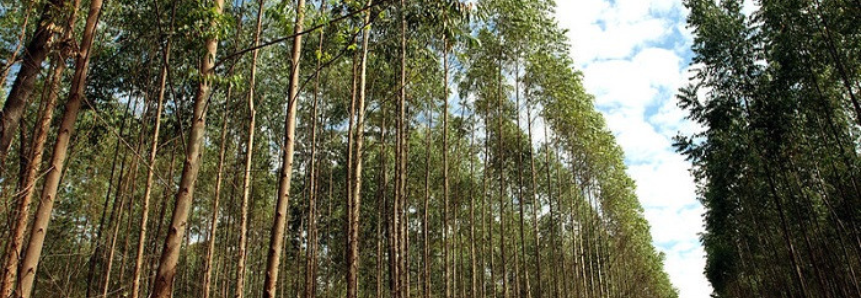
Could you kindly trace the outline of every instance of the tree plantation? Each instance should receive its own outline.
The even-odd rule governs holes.
[[[679,298],[664,267],[666,257],[655,245],[623,153],[576,67],[566,29],[558,23],[553,0],[0,0],[0,263],[0,298],[61,297],[169,297],[613,298]],[[705,232],[700,235],[706,255],[705,273],[716,297],[830,298],[861,297],[861,4],[858,0],[757,0],[752,13],[743,11],[743,0],[681,0],[693,42],[691,81],[677,92],[678,107],[700,131],[675,137],[674,149],[688,160],[704,211]],[[628,88],[622,79],[613,88]]]
[[[568,54],[568,40],[555,22],[553,1],[499,0],[460,2],[453,0],[281,1],[165,0],[3,0],[2,37],[5,87],[0,134],[0,188],[2,192],[2,297],[676,297],[651,238],[620,150],[585,90]]]
[[[703,126],[703,133],[677,137],[676,148],[694,163],[693,172],[699,184],[698,196],[706,209],[703,241],[707,255],[706,274],[718,297],[861,297],[861,205],[859,143],[861,116],[861,2],[841,0],[805,0],[759,1],[759,8],[749,16],[742,13],[742,1],[686,0],[685,4],[690,10],[688,22],[695,35],[693,49],[695,70],[691,85],[680,90],[679,103],[688,113],[689,118]]]

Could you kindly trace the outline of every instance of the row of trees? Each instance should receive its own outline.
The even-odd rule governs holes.
[[[700,198],[706,208],[706,232],[702,237],[708,255],[706,273],[718,297],[861,297],[861,204],[859,144],[861,81],[861,5],[858,1],[818,0],[757,1],[759,8],[749,16],[742,13],[742,1],[689,0],[684,2],[691,12],[688,22],[695,34],[694,83],[680,91],[680,105],[689,112],[689,117],[706,128],[702,133],[678,138],[677,148],[694,163],[693,171],[700,184]]]
[[[0,119],[0,187],[2,191],[3,297],[243,297],[247,295],[325,297],[676,297],[654,248],[620,150],[573,69],[563,31],[555,24],[553,1],[483,0],[468,4],[452,0],[283,1],[33,0],[4,2],[2,39],[5,69],[13,78]],[[86,10],[84,23],[76,15]]]

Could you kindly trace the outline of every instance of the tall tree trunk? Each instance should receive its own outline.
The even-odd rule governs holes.
[[[39,120],[34,133],[23,178],[19,183],[18,191],[15,196],[17,203],[14,213],[15,219],[12,224],[12,235],[7,244],[4,257],[3,281],[0,285],[0,297],[11,297],[14,287],[19,261],[23,247],[24,235],[29,218],[29,212],[38,172],[42,164],[44,149],[48,134],[49,127],[53,119],[54,111],[62,82],[62,75],[66,67],[66,55],[62,52],[57,52],[52,59],[53,69],[49,80],[50,86],[47,90],[47,97],[42,106]],[[64,30],[63,40],[68,40],[72,38],[73,28],[77,15],[77,10],[80,4],[80,0],[75,0]],[[7,66],[11,68],[12,61],[17,53],[17,48]],[[26,18],[21,33],[22,39],[26,28]],[[3,175],[3,165],[0,163],[0,175]],[[0,86],[5,86],[4,82],[0,82]],[[6,74],[1,78],[5,81]],[[23,140],[21,147],[25,148]]]
[[[504,142],[502,126],[504,116],[502,96],[503,97],[502,85],[503,83],[503,71],[501,58],[499,62],[498,84],[497,97],[497,147],[498,153],[497,157],[499,164],[499,186],[498,193],[499,197],[500,235],[499,239],[501,268],[502,272],[503,298],[509,298],[507,263],[505,236],[507,235],[505,221],[505,203],[507,195],[506,191],[505,174],[505,159],[503,146]]]
[[[426,130],[426,134],[425,179],[424,183],[425,191],[422,223],[423,245],[423,276],[424,280],[423,287],[423,298],[429,298],[431,288],[430,263],[432,262],[430,259],[429,218],[430,208],[429,204],[430,196],[430,154],[432,147],[432,136],[433,116],[432,109],[429,105],[427,113],[428,122]]]
[[[402,272],[404,272],[404,279],[402,292],[404,297],[412,297],[410,285],[410,264],[409,253],[410,249],[409,234],[409,212],[406,210],[409,210],[408,202],[406,200],[407,196],[403,196],[402,208],[403,212],[402,219],[403,224],[402,225],[403,230],[401,234],[403,238],[401,242],[403,247],[401,255],[402,263]],[[404,150],[404,155],[406,155],[408,151]]]
[[[524,283],[524,290],[527,298],[532,298],[526,255],[526,245],[524,224],[525,218],[524,214],[523,181],[523,176],[522,171],[518,170],[518,190],[519,222],[521,257],[523,264],[522,270],[519,274],[523,277]],[[519,61],[518,61],[515,68],[515,81],[516,115],[517,119],[516,124],[519,132],[521,126],[520,119],[520,106]],[[522,165],[522,154],[518,154],[518,165]],[[518,143],[522,143],[522,134],[518,132]],[[532,144],[530,139],[528,145],[531,153]],[[523,294],[518,292],[518,296]]]
[[[155,163],[157,157],[161,124],[161,118],[163,110],[165,94],[170,62],[171,38],[168,37],[162,54],[163,58],[160,77],[157,104],[155,114],[155,118],[149,157],[147,163],[147,177],[144,195],[142,199],[141,216],[137,249],[133,274],[132,291],[131,298],[138,298],[140,289],[140,278],[142,270],[146,241],[149,206],[154,180]],[[175,4],[171,16],[171,31],[172,31],[175,12]]]
[[[405,114],[406,92],[406,22],[405,1],[401,0],[399,8],[400,27],[400,65],[397,119],[396,123],[397,129],[395,159],[395,192],[391,212],[392,221],[390,231],[390,261],[392,265],[390,270],[391,284],[393,290],[392,297],[398,298],[409,294],[403,292],[402,287],[408,291],[409,274],[404,270],[405,258],[401,254],[400,249],[403,244],[400,235],[406,233],[401,231],[401,215],[404,209],[403,203],[406,197],[405,154]],[[402,280],[402,272],[406,273],[406,279]],[[409,235],[402,235],[404,238]]]
[[[542,290],[542,276],[539,229],[538,226],[538,212],[537,210],[540,202],[536,194],[537,183],[534,150],[532,144],[533,140],[532,133],[532,123],[530,98],[527,94],[526,98],[527,120],[527,132],[529,148],[530,170],[531,183],[530,194],[532,201],[532,215],[534,239],[534,259],[536,270],[536,283],[535,287],[536,291],[536,297],[541,298],[543,297]]]
[[[21,274],[18,289],[20,298],[29,298],[31,293],[48,226],[50,220],[54,202],[65,163],[67,153],[76,120],[83,100],[91,48],[102,6],[102,0],[92,0],[81,41],[81,47],[75,62],[75,70],[64,114],[57,135],[51,162],[51,169],[46,176],[40,203],[35,215],[30,240],[19,271]],[[21,80],[21,73],[16,81]]]
[[[118,157],[120,156],[121,140],[125,131],[126,119],[130,114],[132,100],[128,100],[126,104],[124,115],[120,125],[117,141],[115,142],[111,168],[108,185],[105,192],[105,199],[103,204],[95,239],[93,242],[94,250],[90,257],[87,274],[86,289],[86,297],[91,297],[92,285],[95,278],[95,273],[98,261],[102,254],[102,235],[106,223],[110,224],[117,213],[117,197],[115,194],[113,203],[111,204],[111,189],[116,188],[118,189],[122,183],[122,174],[125,170],[126,152],[123,151],[120,164],[119,176],[116,180],[116,185],[114,184]],[[106,222],[106,214],[110,203],[113,207],[111,211]]]
[[[206,77],[214,75],[215,58],[217,54],[218,40],[213,37],[206,41],[206,53],[201,57],[200,67],[201,79],[197,87],[194,103],[192,123],[188,138],[185,160],[180,180],[178,192],[176,193],[174,211],[168,233],[160,259],[151,296],[157,298],[168,298],[172,295],[177,263],[179,258],[182,242],[186,232],[188,215],[192,205],[194,189],[200,166],[200,160],[205,132],[206,121],[205,121],[211,82]],[[223,0],[215,0],[215,14],[221,14],[224,2]]]
[[[555,228],[556,220],[553,205],[553,198],[552,189],[554,185],[551,178],[551,153],[554,153],[553,158],[560,155],[556,154],[556,147],[555,134],[551,149],[550,140],[547,135],[547,127],[545,124],[544,131],[545,139],[548,143],[548,151],[545,155],[546,167],[546,176],[548,187],[548,201],[549,217],[551,225],[550,230],[551,265],[553,280],[553,294],[555,298],[559,298],[558,265],[559,261],[557,258],[558,253],[557,250],[558,242],[557,244],[556,226]],[[557,204],[562,193],[563,192],[559,191],[556,198]]]
[[[246,145],[243,186],[243,193],[241,207],[241,213],[238,250],[237,255],[237,272],[236,276],[237,284],[235,295],[236,298],[243,298],[245,290],[245,276],[247,256],[248,207],[251,194],[252,171],[251,173],[256,123],[255,90],[259,49],[253,49],[252,56],[248,96],[247,100],[249,117],[249,126],[247,132],[248,139]],[[254,46],[257,47],[260,42],[264,5],[264,0],[260,0],[258,7],[254,39]]]
[[[55,32],[54,16],[65,7],[67,0],[50,0],[45,4],[36,29],[33,36],[26,47],[18,73],[8,96],[0,113],[0,175],[5,175],[5,159],[24,113],[30,96],[35,86],[35,82],[42,69],[42,64],[49,52],[49,43]],[[89,46],[82,44],[81,54],[87,51],[82,48]]]
[[[281,252],[283,248],[283,242],[290,196],[293,162],[294,143],[296,123],[296,116],[299,86],[302,43],[302,35],[296,35],[293,40],[292,61],[288,99],[288,113],[285,120],[285,135],[283,147],[282,163],[279,176],[278,196],[273,227],[271,231],[270,246],[268,253],[263,298],[275,298],[276,292]],[[305,0],[298,0],[294,34],[302,32],[305,12]]]
[[[443,115],[443,123],[442,127],[443,133],[442,137],[443,141],[442,151],[443,169],[443,234],[442,232],[443,244],[444,282],[445,294],[445,298],[451,298],[451,288],[450,281],[451,277],[450,268],[448,236],[449,232],[449,188],[448,165],[448,98],[449,88],[448,83],[449,79],[448,52],[448,41],[447,36],[443,36],[443,49],[444,81],[443,83],[444,89],[442,117]]]
[[[489,125],[490,115],[490,106],[489,102],[485,102],[484,129],[484,161],[485,167],[483,172],[482,185],[483,191],[482,200],[482,204],[485,210],[483,213],[483,225],[482,229],[485,235],[484,250],[489,259],[489,268],[491,277],[490,282],[490,297],[496,298],[496,282],[494,270],[494,260],[492,242],[493,238],[492,209],[492,204],[488,185],[490,177],[490,170],[491,166],[490,155],[490,138],[491,134]],[[483,286],[484,292],[481,297],[486,298],[486,278],[483,278]]]
[[[476,240],[475,231],[476,224],[475,219],[475,196],[474,187],[471,187],[469,193],[470,202],[469,211],[469,220],[470,228],[469,233],[470,267],[470,298],[477,298],[477,269],[475,245]],[[476,131],[474,122],[473,122],[470,142],[468,158],[470,159],[470,171],[469,175],[470,179],[475,179],[475,159],[472,154],[475,144],[475,131]]]
[[[385,208],[387,211],[388,203],[386,195],[388,188],[386,136],[387,130],[386,124],[387,116],[386,108],[382,108],[382,121],[380,126],[379,149],[380,162],[378,176],[377,205],[378,211],[377,215],[376,234],[376,244],[377,252],[376,259],[377,265],[376,274],[376,297],[382,297],[382,290],[383,268],[382,261],[383,257],[382,248],[382,224]],[[391,266],[395,266],[394,257],[390,250],[389,258]],[[396,297],[397,288],[393,288],[392,297]],[[390,233],[393,227],[387,227]],[[393,239],[389,236],[390,242],[394,242]],[[392,249],[394,246],[390,246]]]
[[[310,190],[308,212],[308,241],[306,253],[306,268],[304,293],[305,298],[316,298],[317,276],[316,270],[317,266],[317,198],[319,185],[318,181],[319,171],[317,168],[317,148],[318,144],[317,139],[318,113],[320,81],[320,76],[322,69],[322,63],[321,59],[317,59],[313,98],[311,143]],[[323,46],[324,32],[322,29],[319,35],[318,52],[323,54]],[[326,14],[326,2],[322,1],[320,8],[320,15]]]
[[[219,156],[216,168],[216,177],[214,193],[211,210],[210,224],[207,238],[207,249],[204,261],[204,273],[202,294],[204,298],[208,298],[211,296],[212,270],[213,261],[216,248],[218,226],[220,209],[220,203],[224,176],[225,154],[229,143],[227,139],[228,127],[233,109],[230,106],[233,93],[233,86],[229,85],[226,91],[220,139],[219,152]],[[234,51],[238,48],[239,34],[241,31],[241,22],[237,23]],[[235,70],[236,62],[228,69],[228,74],[233,75]],[[229,229],[227,239],[232,239]],[[224,272],[230,270],[225,268]],[[219,274],[218,269],[215,274]],[[228,281],[222,281],[226,284]],[[221,291],[223,295],[225,291]]]
[[[408,194],[407,180],[408,176],[407,168],[409,139],[408,130],[408,121],[406,113],[407,95],[407,44],[406,2],[401,0],[400,6],[401,30],[400,38],[401,43],[400,68],[400,89],[398,125],[399,140],[398,149],[399,155],[398,184],[399,194],[396,199],[397,199],[404,215],[402,219],[404,228],[402,245],[404,246],[404,252],[400,258],[403,263],[403,271],[405,272],[404,293],[405,297],[411,297],[410,289],[409,262],[409,234],[407,214]]]
[[[371,12],[367,11],[365,17],[365,25],[363,31],[362,52],[360,60],[360,69],[356,118],[355,161],[353,179],[350,187],[352,187],[352,198],[347,198],[350,202],[348,241],[348,247],[347,262],[348,266],[347,285],[347,298],[358,298],[359,243],[359,217],[361,202],[361,186],[362,162],[364,127],[364,118],[366,99],[366,80],[368,48],[370,36],[370,20]],[[368,7],[372,4],[374,0],[368,0]]]
[[[227,144],[227,138],[228,126],[232,109],[230,107],[230,100],[232,96],[232,88],[228,87],[226,94],[224,105],[224,117],[222,122],[218,162],[216,168],[216,177],[214,195],[211,209],[211,213],[210,225],[207,238],[207,250],[204,262],[204,278],[202,294],[204,298],[209,298],[211,294],[212,272],[212,267],[215,250],[215,245],[217,237],[217,232],[219,213],[219,202],[221,198],[223,179],[224,173],[225,155]]]

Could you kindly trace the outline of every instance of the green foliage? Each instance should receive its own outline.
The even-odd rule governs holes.
[[[857,148],[859,110],[854,108],[858,96],[854,86],[859,80],[857,69],[857,29],[837,26],[857,17],[857,8],[840,1],[763,1],[758,10],[748,17],[741,12],[742,1],[705,1],[691,0],[684,3],[691,11],[688,22],[695,35],[693,63],[699,66],[694,73],[694,82],[678,91],[679,106],[689,112],[688,118],[703,126],[704,132],[676,138],[676,149],[694,163],[692,171],[698,182],[700,199],[705,207],[706,232],[702,237],[708,255],[706,273],[718,297],[832,297],[859,296],[856,269],[860,264],[856,246],[848,240],[858,238],[858,231],[852,229],[861,219],[855,186],[859,174]]]

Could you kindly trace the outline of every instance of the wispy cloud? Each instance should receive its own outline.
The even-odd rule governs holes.
[[[651,225],[654,244],[667,255],[665,267],[682,298],[708,298],[712,290],[703,274],[705,255],[697,234],[703,231],[702,216],[703,208],[696,199],[694,182],[688,170],[690,164],[673,151],[671,138],[679,132],[688,133],[699,130],[696,125],[684,119],[684,112],[675,106],[674,92],[687,80],[690,55],[691,35],[684,24],[687,13],[679,0],[579,0],[575,1],[558,1],[557,16],[561,26],[568,29],[572,45],[572,55],[584,74],[584,83],[588,91],[596,96],[596,105],[606,117],[609,127],[615,134],[619,143],[625,150],[629,175],[638,182],[637,194],[645,209],[645,216]]]

